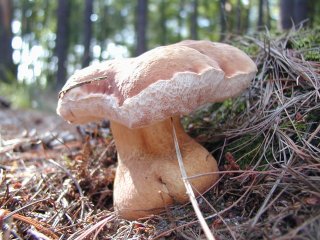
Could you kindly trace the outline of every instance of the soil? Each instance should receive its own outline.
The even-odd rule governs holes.
[[[4,109],[0,109],[0,135],[3,140],[5,140],[32,135],[42,135],[49,132],[68,132],[76,137],[77,133],[76,126],[69,124],[58,116],[51,113],[41,112],[34,110],[15,110],[6,108]]]

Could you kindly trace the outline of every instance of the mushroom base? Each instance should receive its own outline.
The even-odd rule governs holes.
[[[135,129],[131,129],[115,122],[111,122],[111,127],[118,153],[118,165],[114,185],[114,208],[120,217],[130,220],[136,219],[153,214],[157,214],[165,208],[175,203],[186,203],[189,199],[182,179],[174,145],[171,119],[166,120],[143,128]],[[184,164],[188,176],[204,174],[204,175],[189,180],[193,187],[195,194],[202,193],[215,183],[218,177],[218,173],[212,173],[218,171],[216,160],[211,155],[207,150],[185,133],[178,116],[173,119]]]

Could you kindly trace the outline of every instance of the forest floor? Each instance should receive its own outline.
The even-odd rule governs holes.
[[[230,239],[320,239],[320,70],[319,32],[293,32],[273,39],[266,34],[259,38],[234,38],[233,43],[251,54],[260,69],[249,90],[238,98],[219,104],[209,105],[182,120],[187,132],[208,149],[218,161],[220,173],[219,181],[202,196],[197,199],[203,215],[217,240]],[[116,217],[112,205],[112,190],[115,171],[117,165],[115,145],[107,122],[76,127],[66,123],[56,115],[27,110],[0,109],[0,226],[2,230],[0,239],[182,239],[204,239],[203,233],[190,204],[169,207],[161,214],[134,221],[127,221]]]

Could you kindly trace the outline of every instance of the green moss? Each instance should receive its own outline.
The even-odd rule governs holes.
[[[316,28],[311,31],[298,32],[295,36],[290,39],[290,44],[293,49],[297,50],[303,55],[305,60],[310,61],[320,61],[320,28]]]
[[[320,110],[318,110],[320,109],[309,112],[306,116],[306,121],[309,122],[320,122]]]
[[[302,122],[295,122],[295,128],[300,132],[305,132],[307,129],[307,125],[305,123],[301,121]]]
[[[0,95],[11,102],[11,107],[15,109],[21,108],[24,109],[30,108],[37,109],[42,111],[51,112],[55,112],[57,101],[57,93],[53,91],[48,88],[44,88],[40,86],[35,83],[33,84],[13,83],[9,84],[5,83],[1,83],[0,88]]]
[[[245,169],[249,166],[251,167],[255,165],[261,156],[263,148],[262,146],[264,143],[264,137],[261,135],[256,137],[251,135],[245,135],[240,138],[228,144],[225,150],[225,152],[231,152],[241,169]],[[266,154],[265,152],[265,157],[261,160],[258,167],[257,166],[257,170],[264,170],[269,161],[273,159],[272,155],[271,150],[267,150]]]
[[[29,93],[30,86],[27,86],[23,84],[19,84],[17,83],[11,84],[1,83],[0,94],[2,96],[9,100],[12,104],[12,107],[17,108],[29,108],[31,105],[30,91]]]
[[[250,56],[257,56],[260,50],[260,47],[258,45],[254,44],[250,44],[250,45],[240,47],[240,49],[247,53]]]

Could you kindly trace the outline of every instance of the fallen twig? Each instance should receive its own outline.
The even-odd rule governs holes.
[[[48,228],[44,226],[44,224],[36,220],[29,217],[26,217],[17,213],[14,213],[17,211],[11,212],[8,210],[4,209],[0,209],[4,214],[4,216],[2,220],[4,221],[10,217],[11,217],[14,219],[24,222],[33,226],[39,231],[44,234],[50,236],[50,238],[55,239],[59,239],[59,237],[52,231]],[[21,210],[20,208],[19,210]]]
[[[191,185],[189,181],[188,182],[188,177],[184,166],[180,150],[179,145],[177,138],[176,133],[173,122],[173,121],[172,117],[171,120],[173,128],[173,135],[175,147],[179,165],[182,178],[184,184],[188,195],[193,207],[200,224],[207,238],[207,239],[211,240],[215,240],[215,239],[204,218],[201,212],[198,204],[196,199]]]

